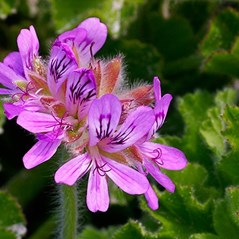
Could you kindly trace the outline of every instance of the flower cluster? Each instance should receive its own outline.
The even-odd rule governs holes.
[[[0,94],[4,96],[4,105],[5,113],[8,119],[17,118],[17,123],[23,128],[36,135],[37,142],[23,157],[24,167],[30,169],[50,159],[62,143],[66,146],[72,157],[55,172],[55,182],[72,185],[89,172],[87,195],[87,206],[93,212],[107,210],[109,205],[109,196],[107,180],[111,179],[119,188],[130,194],[144,194],[149,206],[154,210],[158,208],[158,199],[147,178],[148,173],[168,191],[173,192],[175,187],[172,181],[160,169],[179,170],[185,168],[187,161],[184,154],[178,149],[152,142],[156,132],[163,124],[172,98],[171,94],[161,95],[160,81],[156,76],[153,81],[153,86],[145,85],[129,90],[122,89],[123,80],[122,57],[118,56],[110,60],[98,59],[93,57],[105,42],[107,35],[107,27],[96,18],[88,18],[77,27],[58,36],[52,45],[49,60],[44,60],[39,54],[39,42],[33,26],[28,29],[22,29],[17,39],[18,52],[12,52],[0,64],[0,83],[4,86],[0,90]]]

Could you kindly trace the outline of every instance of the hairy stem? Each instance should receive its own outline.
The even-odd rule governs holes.
[[[76,185],[70,186],[63,184],[59,186],[59,188],[60,206],[58,210],[59,210],[60,219],[59,228],[60,239],[76,239],[77,237],[78,221],[78,212],[77,197],[78,199],[77,187]],[[66,149],[65,150],[62,146],[60,151],[61,151],[60,155],[62,164],[64,162],[68,155]]]

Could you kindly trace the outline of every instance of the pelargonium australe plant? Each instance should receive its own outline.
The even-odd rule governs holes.
[[[36,135],[37,142],[23,157],[24,167],[30,169],[50,159],[56,152],[60,145],[64,145],[69,153],[69,157],[55,173],[55,182],[71,186],[89,172],[87,192],[87,206],[92,212],[108,210],[109,204],[109,195],[107,182],[110,178],[119,188],[130,194],[144,194],[150,208],[154,210],[158,209],[158,199],[147,178],[148,173],[169,192],[173,192],[175,188],[174,184],[160,169],[164,168],[170,170],[179,170],[185,168],[187,161],[185,156],[180,150],[153,142],[157,131],[161,128],[165,120],[172,97],[169,93],[161,96],[160,80],[155,76],[152,85],[145,85],[129,90],[125,88],[122,55],[109,60],[94,58],[96,54],[104,44],[107,36],[107,27],[96,18],[88,18],[77,27],[58,36],[51,46],[50,57],[45,59],[39,55],[39,42],[34,27],[22,30],[17,38],[18,52],[12,52],[0,64],[0,83],[4,86],[0,90],[0,94],[3,95],[5,113],[8,119],[17,118],[17,124]]]

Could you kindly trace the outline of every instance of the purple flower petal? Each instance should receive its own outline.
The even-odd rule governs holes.
[[[172,99],[172,96],[169,94],[167,94],[163,96],[159,102],[156,102],[155,109],[154,107],[155,117],[154,132],[156,132],[163,124],[165,120],[168,110],[170,103]]]
[[[146,159],[144,161],[144,165],[147,170],[157,182],[161,185],[167,190],[170,192],[174,192],[175,188],[175,186],[173,182],[172,182],[170,178],[161,172],[159,167],[158,167],[152,162]]]
[[[112,135],[118,125],[121,113],[121,104],[117,97],[113,95],[109,94],[106,94],[99,99],[95,99],[92,103],[89,112],[88,116],[89,128],[90,142],[90,146],[92,146],[96,145],[99,141]]]
[[[17,123],[18,124],[25,129],[33,133],[37,133],[48,132],[52,131],[59,130],[59,125],[60,119],[55,117],[55,118],[51,115],[43,113],[37,112],[32,112],[24,111],[18,116]]]
[[[20,114],[24,109],[22,105],[17,105],[10,103],[6,103],[2,106],[4,107],[4,112],[6,116],[9,120],[12,119]]]
[[[87,205],[90,211],[94,212],[99,211],[106,212],[109,206],[109,198],[108,187],[106,177],[105,175],[100,175],[95,168],[96,167],[92,167],[89,175],[87,191]]]
[[[91,160],[88,154],[86,153],[87,154],[80,155],[74,158],[67,162],[56,171],[55,175],[54,179],[55,178],[56,183],[61,183],[69,185],[73,185],[75,182],[86,174],[90,168]]]
[[[78,118],[81,119],[85,117],[89,110],[89,108],[91,101],[95,98],[96,94],[96,88],[94,76],[92,71],[90,70],[84,69],[80,69],[74,71],[70,74],[67,82],[66,93],[66,107],[71,116],[72,114],[75,118],[78,114]]]
[[[151,186],[149,184],[149,187],[146,193],[144,194],[147,201],[149,207],[153,210],[157,210],[159,206],[158,203],[158,198],[155,192]]]
[[[62,100],[64,103],[65,92],[64,87],[62,87],[63,83],[66,81],[68,76],[70,72],[76,69],[77,69],[77,65],[76,60],[72,51],[68,45],[64,43],[59,43],[60,45],[55,46],[52,48],[51,55],[49,63],[47,76],[49,88],[53,96],[59,100]]]
[[[83,42],[80,43],[78,47],[78,52],[80,60],[80,64],[84,66],[84,65],[88,64],[90,60],[103,45],[105,43],[107,35],[107,28],[103,22],[102,24],[98,18],[89,18],[85,20],[78,26],[78,28],[82,28],[86,30],[87,31],[87,35]]]
[[[22,76],[23,78],[24,76],[24,72],[22,60],[19,52],[13,52],[9,53],[4,59],[3,62],[5,65],[9,67],[18,74]]]
[[[154,87],[154,91],[155,101],[158,102],[160,101],[161,97],[161,87],[159,78],[156,76],[155,76],[153,80],[154,84],[153,82]]]
[[[103,149],[108,152],[116,152],[124,149],[132,145],[149,132],[155,120],[155,117],[152,109],[148,107],[142,106],[137,108],[134,112],[130,113],[129,115],[121,127],[112,137],[110,141],[106,144],[99,146]]]
[[[55,43],[60,42],[65,43],[74,50],[75,55],[79,66],[82,67],[86,66],[89,64],[90,60],[103,45],[105,42],[107,35],[107,29],[106,27],[103,23],[102,24],[98,18],[89,18],[84,21],[76,28],[72,30],[66,32],[60,35],[55,42]]]
[[[73,47],[72,48],[77,46],[85,39],[87,35],[87,31],[85,29],[77,27],[72,30],[67,31],[59,35],[54,43],[54,45],[58,43],[59,42],[65,43],[71,47]]]
[[[19,35],[18,34],[17,42],[20,54],[22,59],[24,69],[33,70],[33,62],[36,56],[38,56],[39,44],[38,38],[34,28],[33,26],[30,26],[29,30],[27,29],[22,29]],[[27,76],[26,72],[25,73]]]
[[[52,142],[43,141],[39,141],[24,155],[23,160],[23,161],[25,168],[30,169],[50,159],[55,153],[57,149],[61,143],[61,140],[56,140]]]
[[[0,88],[0,95],[9,95],[13,94],[13,90],[6,89],[2,88]]]
[[[19,75],[16,74],[11,68],[0,62],[0,84],[1,84],[6,87],[10,89],[14,90],[16,89],[16,85],[13,83],[16,81],[26,81],[26,79],[25,79]]]
[[[139,145],[139,148],[142,153],[148,158],[154,161],[159,165],[157,166],[170,170],[180,170],[186,167],[187,163],[187,160],[183,152],[173,147],[163,145],[155,143],[150,142],[146,142],[141,145]]]
[[[129,194],[142,194],[148,191],[149,183],[146,177],[142,174],[131,168],[130,167],[112,160],[104,157],[104,161],[107,163],[104,168],[106,172],[107,176],[109,176],[114,183],[118,186],[124,191]]]
[[[37,139],[40,140],[51,142],[56,140],[57,139],[63,139],[65,134],[65,133],[64,129],[59,128],[58,130],[54,130],[50,132],[42,134],[37,134]]]

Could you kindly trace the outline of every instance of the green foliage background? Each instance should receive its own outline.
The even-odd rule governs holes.
[[[108,25],[109,33],[108,40],[98,56],[112,57],[119,54],[125,55],[127,79],[130,86],[141,82],[152,82],[153,76],[158,75],[161,80],[164,94],[168,92],[174,94],[174,100],[163,128],[157,141],[180,149],[185,152],[189,162],[188,167],[181,171],[166,171],[176,184],[176,191],[173,195],[165,191],[152,181],[160,202],[160,208],[156,211],[149,210],[143,197],[132,197],[125,194],[111,184],[111,205],[108,212],[92,214],[85,208],[84,194],[85,182],[80,182],[82,203],[81,216],[82,229],[79,235],[79,239],[105,238],[114,239],[237,239],[239,234],[239,110],[238,103],[239,81],[239,1],[207,1],[193,0],[189,1],[151,0],[92,0],[88,1],[62,0],[0,0],[0,55],[1,61],[8,52],[16,50],[16,38],[21,28],[26,28],[34,24],[41,43],[41,54],[47,56],[51,43],[58,34],[77,25],[84,19],[91,16],[97,16]],[[24,169],[20,159],[33,143],[34,139],[16,126],[14,121],[6,122],[0,108],[0,187],[0,238],[7,239],[22,238],[27,229],[25,238],[36,239],[54,238],[56,223],[54,212],[57,190],[52,176],[57,166],[52,160],[30,171]]]

